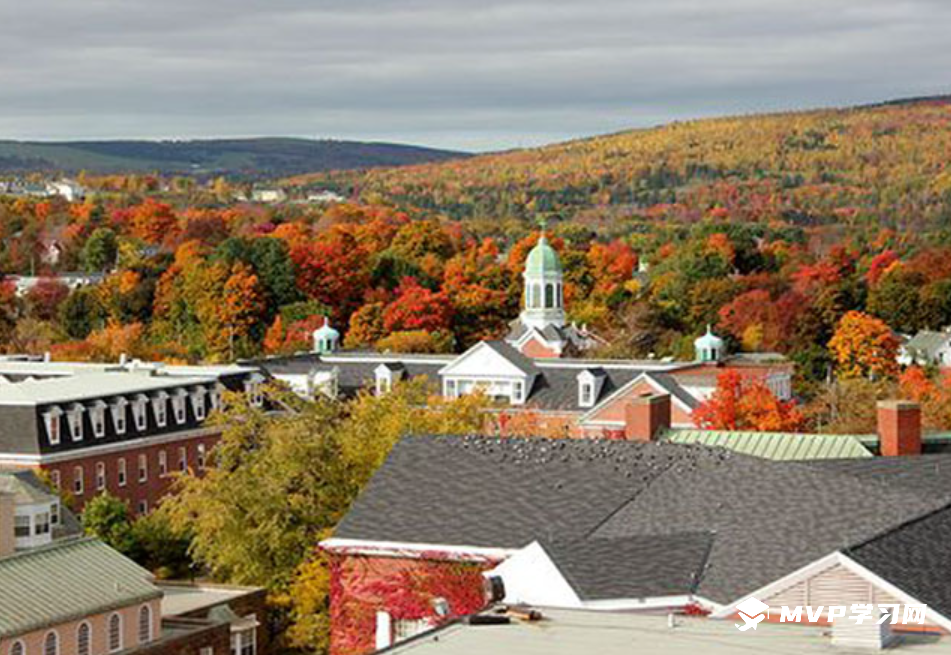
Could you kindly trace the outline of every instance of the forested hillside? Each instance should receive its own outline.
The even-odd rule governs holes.
[[[947,171],[951,152],[951,106],[942,98],[841,110],[825,110],[693,121],[569,142],[544,148],[507,152],[445,163],[370,172],[364,175],[333,174],[337,184],[357,186],[364,198],[384,198],[397,204],[437,210],[458,218],[532,217],[539,213],[605,219],[668,219],[693,222],[710,217],[746,222],[785,221],[800,226],[865,223],[880,226],[942,226],[951,216],[951,172]],[[298,181],[326,180],[326,176],[311,176]]]
[[[41,171],[75,173],[81,171],[92,173],[148,173],[261,177],[287,175],[304,171],[367,168],[377,166],[392,166],[442,160],[463,155],[454,152],[399,144],[281,138],[157,141],[130,140],[122,141],[28,142],[0,141],[0,171],[23,172]]]

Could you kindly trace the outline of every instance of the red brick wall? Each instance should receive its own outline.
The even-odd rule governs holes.
[[[902,401],[883,401],[878,404],[878,428],[880,443],[880,455],[887,456],[917,455],[921,453],[921,413],[920,406],[914,403]]]
[[[85,503],[102,491],[97,488],[97,464],[102,463],[105,467],[106,489],[110,494],[126,501],[133,513],[137,513],[140,502],[145,501],[150,512],[168,492],[173,479],[171,474],[179,470],[179,448],[186,448],[187,466],[194,471],[198,471],[198,456],[199,444],[205,445],[206,461],[208,454],[221,436],[216,434],[153,445],[147,445],[123,451],[89,455],[77,450],[75,458],[52,464],[44,464],[39,467],[48,472],[59,471],[60,486],[76,499],[72,509],[80,513]],[[78,494],[74,492],[75,470],[79,466],[83,472],[83,494]],[[145,455],[147,464],[147,478],[141,483],[139,477],[139,455]],[[119,459],[124,459],[126,463],[126,478],[124,487],[119,484]],[[159,458],[162,451],[166,453],[168,475],[160,475]]]
[[[615,399],[604,407],[588,420],[595,421],[615,421],[622,424],[625,420],[625,408],[633,398],[647,394],[653,394],[658,392],[648,383],[644,380],[632,387],[625,393]],[[675,403],[671,404],[671,420],[673,425],[693,425],[693,421],[690,413],[685,411]]]
[[[395,621],[402,619],[417,619],[431,617],[437,621],[430,602],[434,597],[444,598],[450,605],[450,618],[479,611],[484,606],[482,572],[495,564],[462,563],[433,557],[429,559],[331,554],[331,655],[362,655],[375,649],[376,611],[388,611]]]

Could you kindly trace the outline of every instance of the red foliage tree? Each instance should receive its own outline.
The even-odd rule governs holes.
[[[794,401],[783,401],[778,399],[762,380],[745,380],[737,371],[727,370],[718,376],[717,387],[712,396],[693,411],[693,419],[697,426],[706,429],[733,430],[751,430],[769,432],[798,431],[805,425],[805,419]]]
[[[420,285],[414,278],[405,277],[397,289],[397,298],[383,309],[383,327],[386,332],[417,330],[436,331],[448,329],[451,325],[452,308],[444,294],[434,292]]]

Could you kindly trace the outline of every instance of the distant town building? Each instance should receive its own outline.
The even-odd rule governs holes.
[[[616,436],[624,430],[624,408],[629,399],[648,393],[669,393],[673,400],[674,426],[693,427],[692,411],[715,391],[719,374],[730,369],[745,379],[763,381],[780,399],[791,399],[793,365],[778,354],[728,354],[725,342],[709,329],[695,341],[695,358],[691,361],[588,359],[574,357],[602,342],[593,332],[567,323],[563,297],[563,272],[558,255],[543,236],[527,257],[523,278],[525,283],[522,311],[504,340],[479,342],[462,354],[434,355],[339,351],[339,333],[326,324],[314,333],[314,353],[272,358],[251,362],[307,398],[319,393],[333,397],[354,395],[362,389],[371,389],[378,394],[386,393],[399,381],[420,377],[428,378],[446,399],[480,391],[506,405],[497,417],[504,423],[509,415],[529,412],[540,426],[572,436]]]
[[[278,203],[285,202],[288,196],[284,190],[280,188],[258,188],[252,190],[251,201],[253,202],[266,203]]]
[[[16,288],[17,295],[21,297],[25,295],[43,280],[51,280],[65,285],[71,290],[100,283],[106,277],[101,273],[66,272],[48,276],[28,276],[12,275],[5,278],[13,282]],[[43,257],[50,256],[53,251],[47,249]],[[59,256],[55,255],[57,262]]]
[[[951,328],[946,328],[941,331],[932,331],[924,330],[920,331],[899,348],[898,362],[904,366],[916,365],[925,366],[935,365],[940,366],[951,366]]]
[[[61,197],[70,202],[82,200],[87,196],[87,190],[76,181],[68,179],[63,179],[47,183],[46,187],[48,195]]]
[[[306,199],[308,203],[319,204],[329,204],[338,203],[346,201],[345,197],[331,190],[320,190],[308,193]]]

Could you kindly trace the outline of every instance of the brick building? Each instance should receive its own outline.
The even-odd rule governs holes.
[[[224,391],[247,392],[254,402],[261,402],[259,387],[264,378],[254,368],[237,366],[165,366],[134,361],[115,364],[84,364],[10,359],[0,361],[0,465],[38,468],[46,471],[55,486],[70,494],[78,511],[95,494],[105,491],[127,501],[134,513],[147,513],[167,492],[173,471],[202,470],[207,454],[220,436],[220,429],[206,425],[208,415],[219,407]]]

